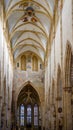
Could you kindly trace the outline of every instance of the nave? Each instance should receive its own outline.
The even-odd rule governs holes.
[[[0,0],[0,130],[73,130],[73,0]]]

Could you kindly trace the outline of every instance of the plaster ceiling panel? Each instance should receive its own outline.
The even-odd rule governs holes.
[[[9,32],[11,32],[12,29],[15,25],[19,19],[22,15],[24,13],[20,12],[19,13],[17,12],[13,13],[12,13],[9,18],[8,21],[9,28]]]
[[[19,43],[14,46],[13,51],[14,51],[19,47],[20,49],[21,45],[23,47],[24,46],[28,46],[28,45],[33,47],[34,46],[36,48],[41,48],[44,52],[45,54],[45,49],[40,42],[34,39],[28,38],[30,39],[25,39]]]
[[[5,6],[5,10],[7,10],[9,2],[9,0],[4,0]]]
[[[39,5],[39,7],[43,8],[45,11],[50,12],[50,8],[49,4],[46,0],[42,0],[41,2],[41,0],[37,0],[38,5]],[[33,0],[35,1],[37,1],[35,0]]]
[[[50,30],[50,25],[51,21],[50,20],[46,15],[42,14],[38,14],[37,16],[40,21],[40,22],[45,30],[48,35]]]
[[[16,41],[15,40],[13,44],[17,44],[21,43],[22,39],[29,39],[30,38],[35,40],[39,42],[37,43],[39,43],[44,47],[42,48],[46,49],[47,39],[40,33],[32,31],[32,32],[28,30],[26,33],[26,31],[20,34],[20,36],[18,37]],[[22,36],[21,37],[21,35],[22,35]],[[13,39],[14,39],[14,38],[13,37]]]
[[[22,40],[23,39],[30,39],[28,38],[34,39],[39,42],[40,42],[40,37],[39,39],[38,34],[36,35],[35,33],[31,32],[26,32],[28,33],[24,33],[22,34],[24,35],[20,36],[19,37],[16,42],[16,43],[20,43]]]
[[[30,22],[30,23],[33,29],[33,24],[36,26],[41,27],[39,28],[45,29],[46,34],[47,32],[44,26],[43,25],[43,24],[40,19],[37,23],[34,23]],[[21,27],[21,25],[25,26],[25,25],[28,26],[29,22],[24,23],[23,21],[19,20],[19,22],[15,24],[15,25],[14,29],[15,28]],[[26,24],[27,24],[28,25],[26,25]],[[47,24],[47,26],[48,26],[48,25]],[[30,26],[29,27],[30,29]]]
[[[18,39],[22,37],[23,36],[24,38],[26,34],[29,38],[29,33],[32,38],[35,34],[36,36],[36,37],[42,41],[44,40],[44,43],[48,42],[47,41],[47,37],[44,37],[46,36],[42,33],[37,31],[29,30],[23,30],[15,32],[15,36],[14,34],[12,38],[11,39],[13,45],[15,43],[20,40]]]
[[[13,11],[18,10],[22,11],[21,10],[24,12],[25,12],[22,7],[20,5],[25,1],[22,0],[20,0],[16,2],[13,1],[12,3],[11,1],[8,7],[7,14],[9,14],[10,15]],[[50,14],[50,10],[48,11],[44,5],[43,7],[44,3],[41,5],[42,4],[36,1],[32,0],[31,4],[32,2],[31,6],[32,5],[35,10],[35,11],[39,11],[49,14],[47,15],[52,15]],[[26,9],[26,5],[25,8],[24,9]],[[27,0],[25,0],[26,1],[27,3]],[[28,1],[28,3],[29,3],[29,0]],[[13,5],[13,3],[14,3],[14,4]],[[28,5],[29,5],[29,4],[28,4]]]
[[[21,31],[28,30],[33,31],[31,30],[36,31],[43,33],[45,36],[46,34],[46,33],[44,29],[37,25],[29,22],[30,23],[25,23],[24,25],[24,23],[19,26],[16,28],[14,28],[14,31],[13,29],[11,33],[14,32],[15,33],[17,31]]]
[[[39,45],[41,44],[38,44],[36,41],[36,43],[33,41],[28,39],[27,41],[24,41],[19,44],[16,46],[15,47],[13,51],[14,53],[17,49],[21,48],[25,48],[24,47],[28,46],[36,48],[38,48],[42,49],[43,48]]]
[[[20,36],[22,33],[23,32],[16,32],[12,39],[11,40],[12,48],[14,45],[14,44]]]
[[[48,3],[52,12],[52,16],[53,14],[54,7],[55,1],[56,0],[46,0]]]
[[[14,52],[14,59],[15,59],[20,55],[23,53],[30,51],[37,54],[37,56],[38,54],[40,58],[44,61],[44,53],[43,53],[41,49],[41,51],[33,47],[27,46],[23,48],[21,47]]]
[[[19,8],[19,3],[18,5],[19,1],[22,1],[20,0],[10,0],[8,4],[7,12],[12,11],[10,10],[14,10],[18,8]]]

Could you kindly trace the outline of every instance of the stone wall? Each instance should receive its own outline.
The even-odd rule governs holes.
[[[70,100],[71,96],[71,93],[69,93],[67,94],[67,98],[65,98],[65,92],[64,88],[66,87],[65,84],[65,72],[66,64],[66,59],[67,53],[66,55],[67,49],[68,44],[71,48],[72,55],[73,53],[73,36],[72,19],[72,0],[65,0],[64,3],[63,8],[61,13],[60,11],[60,14],[58,24],[56,30],[55,39],[54,37],[53,42],[51,48],[51,54],[49,54],[48,59],[48,65],[46,66],[45,79],[45,103],[47,114],[48,112],[50,113],[50,117],[48,118],[48,122],[51,123],[47,126],[52,130],[55,129],[57,130],[59,126],[59,123],[60,115],[63,122],[62,123],[64,122],[63,127],[64,130],[72,130],[72,122],[71,111],[71,107],[69,102],[72,100]],[[58,70],[59,67],[61,71],[61,79],[62,77],[61,86],[59,86],[63,88],[63,94],[62,96],[63,100],[63,104],[62,113],[60,114],[58,114],[58,108],[59,102],[61,102],[59,97],[57,97],[58,93],[58,87],[59,87],[57,83],[58,83],[59,77],[58,72],[59,68]],[[55,96],[55,100],[53,105],[51,100],[52,96],[52,85],[53,79],[55,82],[54,90]],[[53,112],[55,115],[55,117],[52,117],[51,107],[52,109],[53,107]],[[66,108],[68,109],[66,112]],[[67,103],[68,98],[69,100]],[[59,106],[62,107],[62,105]],[[67,62],[69,62],[68,60]],[[49,92],[50,89],[50,93]],[[48,95],[50,94],[50,96]],[[66,115],[68,114],[68,116]],[[49,120],[50,118],[50,122]],[[52,124],[53,122],[53,126]],[[69,58],[70,60],[70,57]],[[67,116],[67,119],[66,117]]]
[[[10,129],[11,121],[11,107],[12,95],[13,79],[13,66],[10,56],[9,50],[7,45],[7,41],[4,35],[3,25],[2,21],[1,23],[2,17],[0,20],[0,129],[4,130],[6,129]]]
[[[37,71],[39,72],[34,71],[26,70],[28,71],[14,70],[14,83],[13,88],[14,98],[16,109],[17,112],[17,104],[18,96],[20,92],[23,88],[29,84],[30,85],[35,89],[38,94],[40,102],[41,113],[42,125],[43,127],[44,125],[44,106],[45,108],[44,103],[44,96],[45,98],[44,91],[45,91],[44,84],[44,72],[42,71]]]
[[[37,72],[35,72],[31,71],[33,72],[29,71],[24,71],[18,70],[14,70],[14,86],[13,84],[14,88],[13,89],[15,90],[17,97],[20,91],[24,86],[30,82],[33,87],[35,88],[39,95],[41,101],[45,100],[44,99],[43,94],[44,96],[44,75],[43,71]]]

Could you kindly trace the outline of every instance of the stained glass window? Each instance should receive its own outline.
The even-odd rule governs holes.
[[[24,126],[24,106],[23,103],[20,107],[20,126]]]
[[[30,125],[31,123],[31,118],[32,114],[31,109],[31,105],[28,105],[27,108],[27,124]]]
[[[34,109],[34,126],[38,126],[38,106],[39,105],[35,104]]]

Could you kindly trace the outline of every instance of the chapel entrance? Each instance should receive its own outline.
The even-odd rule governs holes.
[[[17,112],[18,110],[17,114],[18,112],[17,117],[17,123],[19,130],[39,130],[39,129],[41,130],[41,117],[40,106],[40,102],[38,94],[34,88],[30,85],[29,84],[27,85],[23,88],[19,94],[17,104]]]

